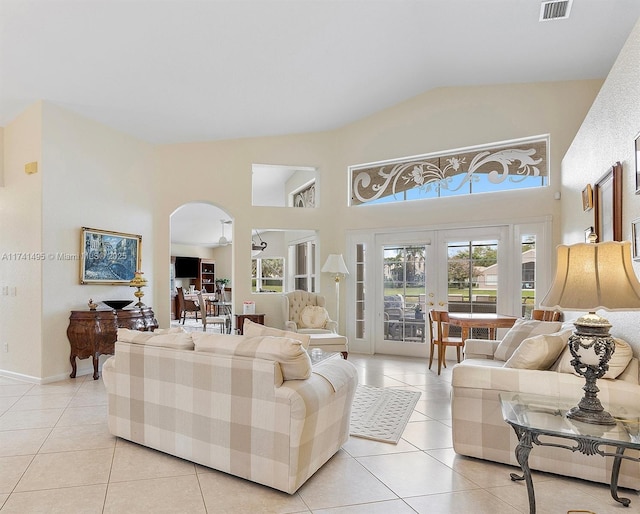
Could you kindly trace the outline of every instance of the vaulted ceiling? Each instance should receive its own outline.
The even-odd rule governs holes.
[[[484,84],[605,78],[640,13],[639,0],[574,0],[568,19],[540,22],[541,0],[39,0],[0,0],[0,125],[5,125],[30,104],[43,98],[149,142],[172,143],[282,134],[333,129],[437,87]]]

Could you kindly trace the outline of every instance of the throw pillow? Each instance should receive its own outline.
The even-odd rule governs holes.
[[[176,332],[148,332],[119,328],[117,332],[117,341],[146,345],[163,347],[177,349],[194,350],[194,344],[190,333],[185,332],[181,330]]]
[[[306,306],[301,310],[300,317],[301,325],[305,328],[325,328],[329,316],[327,311],[324,307],[316,306]]]
[[[561,330],[562,322],[550,322],[534,320],[518,319],[513,326],[505,335],[501,342],[498,345],[494,354],[494,360],[506,361],[510,358],[521,343],[527,338],[542,334],[551,334]]]
[[[621,339],[614,338],[616,346],[609,363],[609,369],[602,378],[615,379],[624,371],[633,357],[632,347],[627,342]],[[558,372],[565,373],[572,373],[579,376],[571,364],[573,357],[568,347],[562,353],[554,367]]]
[[[548,370],[557,359],[566,347],[568,339],[571,334],[572,330],[566,330],[552,334],[542,334],[525,339],[517,348],[509,359],[505,362],[504,367],[511,368],[538,370]]]
[[[243,326],[243,335],[250,336],[271,336],[288,338],[300,341],[305,349],[307,349],[309,345],[311,337],[309,334],[304,334],[296,332],[288,331],[262,325],[245,318]]]
[[[198,332],[192,332],[196,351],[216,353],[224,355],[239,356],[275,361],[280,364],[283,380],[308,379],[311,375],[311,359],[300,341],[282,337],[266,336],[258,336],[254,337],[220,334],[209,334]]]

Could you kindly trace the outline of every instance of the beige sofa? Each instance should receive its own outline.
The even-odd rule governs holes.
[[[292,494],[329,459],[333,456],[348,439],[351,407],[357,383],[357,371],[352,364],[336,356],[313,366],[302,342],[293,339],[268,335],[254,336],[159,331],[147,333],[119,329],[114,355],[103,365],[103,377],[108,395],[108,424],[110,432],[119,437],[234,475]]]
[[[543,364],[544,369],[525,369],[504,366],[515,355],[515,351],[505,360],[495,360],[495,354],[505,350],[500,341],[466,340],[465,359],[454,367],[452,373],[452,429],[454,449],[458,454],[518,466],[514,451],[518,442],[514,430],[503,419],[498,396],[500,392],[516,392],[574,398],[577,404],[583,394],[584,378],[573,374],[569,362],[571,357],[566,345],[572,324],[568,323],[556,333],[524,340],[515,349],[525,350],[524,344],[532,342],[527,349],[539,349],[553,337],[561,337],[565,342],[565,347],[560,349],[560,355],[552,360],[553,355],[547,355],[547,362]],[[549,447],[534,446],[529,457],[529,464],[532,469],[609,484],[613,458],[596,455],[588,456],[579,452]],[[597,383],[600,390],[598,396],[604,405],[611,403],[636,410],[640,407],[639,365],[627,344],[618,340],[619,347],[611,361],[613,375],[618,375],[615,379],[600,378]],[[619,480],[619,486],[640,489],[640,463],[626,461],[622,462]],[[626,454],[640,458],[640,453],[627,450]],[[535,368],[541,366],[526,365]],[[623,343],[627,348],[622,350]]]

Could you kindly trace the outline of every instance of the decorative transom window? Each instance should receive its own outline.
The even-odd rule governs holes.
[[[293,207],[304,208],[311,208],[316,206],[315,201],[315,180],[305,186],[299,190],[293,193]]]
[[[349,167],[351,190],[351,205],[375,204],[481,193],[486,192],[548,186],[548,151],[549,135],[459,149]]]

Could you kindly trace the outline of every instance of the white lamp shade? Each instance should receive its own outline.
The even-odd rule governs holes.
[[[569,246],[560,244],[557,249],[557,270],[552,286],[541,303],[543,307],[587,311],[593,312],[601,308],[608,311],[640,310],[640,285],[633,269],[631,258],[629,241],[619,242],[610,241],[601,243],[581,243]]]
[[[338,274],[349,274],[347,267],[341,254],[330,254],[321,270],[323,272]]]

